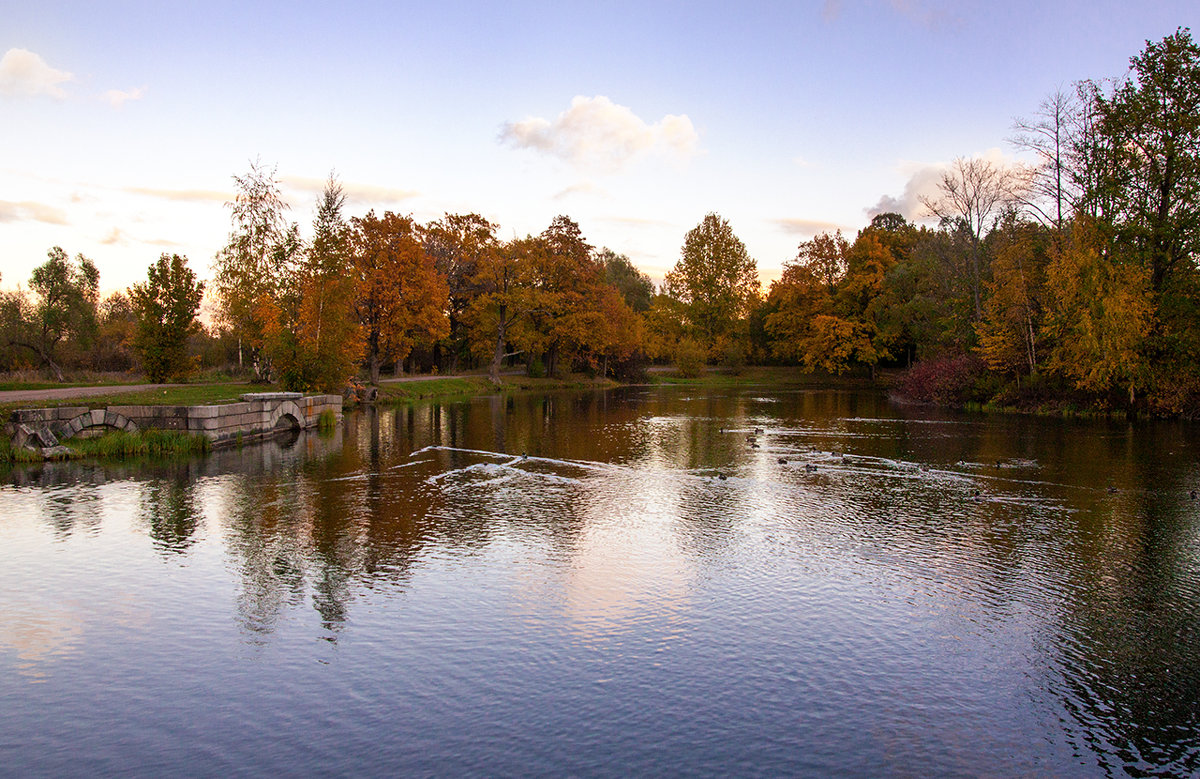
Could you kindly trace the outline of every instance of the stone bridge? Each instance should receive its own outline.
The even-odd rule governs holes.
[[[47,449],[58,445],[59,440],[79,436],[93,436],[116,430],[132,432],[149,428],[181,431],[205,436],[217,446],[263,438],[284,431],[316,427],[321,414],[328,409],[340,421],[342,417],[342,398],[337,395],[304,395],[300,393],[273,392],[244,394],[238,403],[197,406],[131,405],[94,409],[83,407],[64,407],[14,410],[5,430],[14,446]]]

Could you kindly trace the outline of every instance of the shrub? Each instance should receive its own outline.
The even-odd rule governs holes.
[[[987,378],[986,366],[978,357],[973,355],[959,355],[918,363],[906,372],[899,383],[898,394],[909,401],[942,405],[961,405],[971,401],[986,400],[989,393],[983,384]]]
[[[677,373],[680,377],[689,378],[694,378],[703,374],[705,365],[705,358],[704,351],[696,342],[689,339],[683,339],[679,344],[676,350],[675,360]]]
[[[724,347],[722,351],[719,364],[721,369],[725,372],[732,375],[740,375],[744,371],[746,364],[746,357],[744,349],[739,342],[730,340]]]

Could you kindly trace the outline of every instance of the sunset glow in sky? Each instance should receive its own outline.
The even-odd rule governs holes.
[[[203,278],[228,234],[232,175],[245,173],[254,158],[277,168],[295,219],[307,235],[323,179],[335,170],[350,197],[348,216],[389,209],[426,222],[448,212],[478,212],[500,225],[502,239],[542,231],[558,213],[575,219],[590,242],[625,254],[657,280],[675,263],[685,234],[712,210],[730,220],[768,283],[813,233],[839,227],[852,237],[878,207],[918,216],[917,194],[936,182],[938,167],[958,156],[1014,157],[1008,138],[1014,117],[1031,115],[1045,96],[1082,78],[1121,77],[1144,44],[1200,21],[1195,0],[1154,2],[986,2],[971,0],[825,0],[737,4],[700,2],[183,3],[0,1],[0,286],[23,285],[52,245],[96,260],[104,291],[133,284],[162,251],[184,254]]]

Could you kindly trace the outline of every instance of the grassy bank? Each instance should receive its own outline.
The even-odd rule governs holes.
[[[734,374],[711,368],[701,375],[693,378],[680,377],[672,369],[653,372],[650,377],[651,382],[657,384],[720,388],[744,386],[822,388],[848,388],[864,389],[878,386],[877,382],[872,381],[869,374],[848,374],[839,376],[821,372],[805,372],[795,367],[771,366],[752,366]]]
[[[143,457],[160,459],[165,457],[188,456],[205,453],[211,450],[211,442],[205,437],[184,432],[150,429],[134,433],[116,431],[96,437],[66,439],[62,444],[69,452],[68,459],[98,458],[122,460]],[[7,437],[0,436],[0,464],[41,462],[43,458],[40,453],[14,448]]]
[[[93,395],[68,398],[35,400],[0,403],[0,420],[7,421],[12,411],[18,408],[46,408],[64,406],[76,406],[92,408],[103,408],[116,405],[199,405],[237,402],[243,393],[271,391],[275,388],[266,385],[245,383],[226,383],[157,388],[143,391]],[[61,389],[63,385],[54,385],[49,389]]]
[[[446,397],[463,397],[501,392],[532,391],[546,391],[560,389],[570,389],[599,388],[617,386],[615,382],[578,376],[560,379],[544,378],[533,378],[516,375],[505,375],[500,385],[493,384],[486,376],[472,375],[385,383],[379,387],[377,402],[383,404],[398,404],[423,399]]]
[[[118,431],[91,438],[74,438],[64,441],[63,445],[73,452],[74,456],[119,459],[147,457],[185,456],[205,453],[211,450],[211,442],[203,436],[177,431],[146,429],[134,433]]]

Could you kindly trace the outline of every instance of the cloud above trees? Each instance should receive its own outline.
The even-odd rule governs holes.
[[[844,228],[844,226],[836,223],[826,221],[797,218],[780,218],[771,220],[785,232],[801,236],[811,237],[823,232],[835,232]]]
[[[882,195],[874,206],[865,209],[867,216],[872,218],[881,213],[897,213],[912,221],[934,219],[933,215],[922,200],[936,200],[942,195],[941,184],[944,176],[950,171],[955,162],[919,163],[908,162],[900,165],[900,171],[909,175],[903,190],[899,195]],[[970,158],[986,162],[1005,170],[1015,168],[1019,163],[998,148],[991,148]]]
[[[380,203],[387,204],[395,203],[419,196],[419,191],[352,182],[339,182],[348,202],[366,204]],[[281,184],[289,189],[316,195],[322,193],[327,183],[327,179],[295,176],[284,176],[279,179]]]
[[[68,224],[65,214],[59,209],[45,204],[29,201],[18,202],[0,201],[0,222],[36,221],[48,224],[61,225]]]
[[[15,48],[8,50],[0,60],[0,95],[11,97],[27,97],[43,95],[63,99],[67,95],[60,85],[72,81],[74,77],[72,73],[51,67],[41,56],[25,49]]]
[[[604,96],[586,97],[576,96],[569,107],[552,120],[536,117],[504,124],[499,139],[511,148],[528,149],[563,160],[576,167],[601,172],[616,172],[635,160],[648,156],[660,156],[684,161],[699,153],[699,137],[688,115],[667,115],[649,124],[627,107],[616,104]]]

